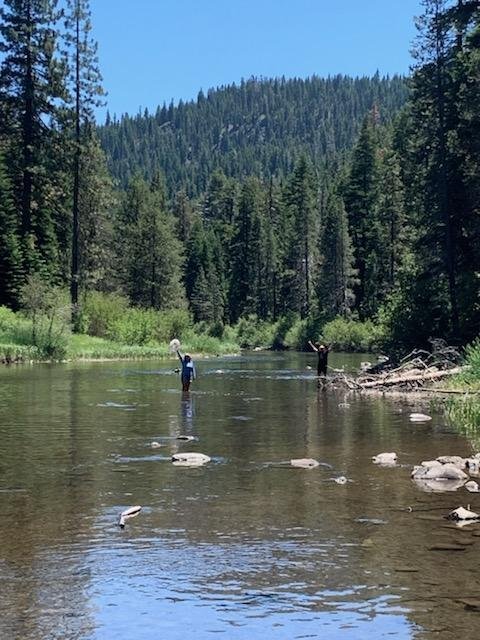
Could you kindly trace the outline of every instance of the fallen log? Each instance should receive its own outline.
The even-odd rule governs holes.
[[[418,373],[414,374],[408,373],[401,375],[389,377],[385,376],[377,380],[372,380],[365,382],[356,381],[361,389],[407,384],[413,382],[423,382],[429,380],[438,380],[450,376],[457,375],[464,371],[464,367],[455,367],[450,369],[430,372],[426,371],[422,373]]]

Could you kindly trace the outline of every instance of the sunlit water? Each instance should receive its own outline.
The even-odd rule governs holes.
[[[234,640],[313,638],[354,640],[384,638],[448,639],[479,636],[480,584],[478,566],[480,525],[460,529],[441,517],[460,504],[480,510],[480,499],[462,489],[444,494],[422,492],[410,479],[411,465],[441,454],[471,455],[471,444],[445,425],[443,416],[417,401],[354,395],[317,388],[314,376],[315,354],[254,355],[196,362],[199,376],[189,395],[182,395],[174,362],[106,363],[5,368],[0,370],[0,634],[2,640],[204,639],[218,636]],[[176,451],[196,451],[212,456],[209,465],[194,469],[174,467],[169,458]],[[371,456],[384,451],[397,451],[400,464],[391,469],[372,465]],[[313,470],[292,469],[282,462],[307,456],[325,463]],[[121,530],[116,523],[124,507],[140,504],[144,510]],[[335,367],[359,365],[360,357],[337,354],[330,359]],[[430,411],[434,419],[428,424],[409,423],[410,411]],[[431,550],[440,543],[456,543],[459,551]],[[193,443],[175,440],[178,434],[195,436]],[[343,485],[334,482],[342,474],[349,480]],[[152,450],[153,440],[164,446]]]

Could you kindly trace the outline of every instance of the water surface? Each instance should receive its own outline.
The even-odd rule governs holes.
[[[181,393],[174,362],[99,363],[8,368],[0,369],[0,589],[1,598],[0,637],[10,640],[204,639],[218,636],[234,640],[313,638],[358,640],[363,638],[436,639],[478,637],[480,596],[478,561],[480,526],[457,527],[441,517],[460,504],[480,511],[480,499],[462,489],[444,494],[422,492],[409,478],[411,465],[442,454],[471,455],[472,445],[445,423],[442,413],[431,412],[433,420],[428,424],[409,423],[408,413],[432,409],[418,401],[354,395],[317,388],[314,376],[315,354],[253,354],[240,357],[207,359],[197,362],[199,377],[188,396]],[[191,469],[172,466],[169,458],[176,451],[201,451],[213,459],[206,467]],[[371,463],[371,456],[384,451],[397,451],[400,463],[394,468],[379,468]],[[313,470],[287,468],[288,459],[311,456],[324,464]],[[121,530],[116,523],[121,510],[138,503],[144,510]],[[353,367],[364,357],[333,354],[331,365]],[[459,551],[431,550],[444,544],[457,544]],[[177,441],[179,434],[196,438],[190,442]],[[343,474],[349,481],[341,486],[334,481]]]

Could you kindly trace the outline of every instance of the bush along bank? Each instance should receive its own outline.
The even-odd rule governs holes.
[[[41,282],[32,282],[25,288],[23,310],[16,313],[5,307],[0,307],[0,360],[6,363],[28,361],[56,361],[80,359],[164,358],[170,355],[168,345],[172,338],[180,338],[183,350],[198,354],[220,355],[238,353],[240,349],[309,350],[308,340],[322,340],[340,351],[372,351],[380,349],[382,330],[370,321],[364,322],[337,318],[325,324],[315,317],[301,319],[297,314],[289,314],[274,322],[265,321],[253,314],[243,317],[232,327],[218,323],[211,325],[202,322],[194,324],[188,310],[176,309],[162,311],[131,307],[127,299],[120,295],[92,292],[85,297],[79,322],[80,333],[72,334],[70,323],[70,308],[65,292],[43,286]]]

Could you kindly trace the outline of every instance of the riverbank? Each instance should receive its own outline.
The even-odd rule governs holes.
[[[0,343],[0,360],[3,364],[28,363],[55,361],[101,361],[153,359],[170,359],[176,356],[170,351],[168,343],[164,343],[144,345],[129,345],[120,343],[102,338],[81,334],[69,335],[61,357],[49,358],[35,346],[30,344]],[[181,346],[182,352],[190,352],[194,357],[227,355],[239,353],[240,347],[235,342],[225,342],[207,337],[197,336],[190,336]]]
[[[159,311],[130,307],[124,298],[95,292],[86,299],[80,324],[82,333],[72,334],[70,330],[70,309],[61,301],[43,310],[30,310],[28,315],[0,306],[0,361],[5,363],[77,360],[166,358],[170,355],[169,342],[174,337],[181,340],[182,351],[200,355],[223,355],[237,353],[242,349],[309,350],[309,340],[320,340],[334,346],[335,350],[349,352],[371,352],[379,349],[381,331],[370,322],[361,322],[339,318],[325,324],[313,319],[302,319],[293,314],[281,318],[274,322],[265,321],[254,315],[243,317],[233,326],[200,322],[195,324],[187,310]]]

